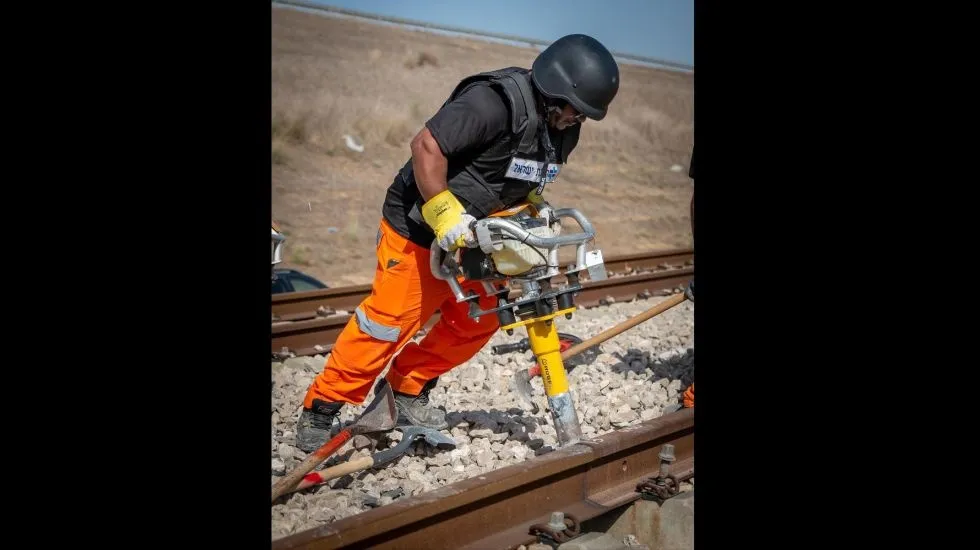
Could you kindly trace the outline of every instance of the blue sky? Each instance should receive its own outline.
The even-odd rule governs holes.
[[[651,57],[694,66],[693,43],[693,0],[489,0],[479,3],[472,0],[307,0],[313,3],[360,11],[467,28],[475,30],[552,41],[566,34],[581,33],[592,35],[614,52]]]

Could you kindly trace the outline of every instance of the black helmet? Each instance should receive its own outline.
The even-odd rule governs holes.
[[[539,91],[546,96],[566,100],[579,112],[594,120],[601,120],[605,117],[608,106],[618,92],[619,84],[619,73],[618,66],[610,52],[597,40],[589,36],[581,34],[572,34],[560,38],[543,51],[534,61],[532,67],[532,80]]]

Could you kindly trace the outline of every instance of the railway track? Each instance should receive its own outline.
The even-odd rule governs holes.
[[[338,288],[272,295],[271,351],[274,357],[305,356],[328,353],[337,337],[346,325],[358,304],[370,294],[371,284]],[[619,300],[631,299],[639,295],[675,289],[687,283],[693,277],[693,249],[676,249],[649,253],[644,253],[608,258],[605,263],[609,278],[601,281],[586,281],[574,301],[578,307],[592,307],[600,304],[609,297]],[[437,313],[424,328],[429,329],[439,318]],[[519,291],[514,290],[512,296],[519,295]],[[563,282],[559,277],[555,283]]]
[[[509,549],[537,542],[540,529],[556,511],[572,519],[569,531],[585,533],[582,523],[616,512],[642,498],[668,498],[676,493],[677,484],[694,476],[694,409],[683,410],[634,425],[539,456],[523,463],[509,466],[342,519],[323,526],[272,541],[272,550],[303,549],[386,548]],[[656,482],[663,461],[675,483],[673,491]],[[669,457],[667,444],[672,446],[673,462]]]

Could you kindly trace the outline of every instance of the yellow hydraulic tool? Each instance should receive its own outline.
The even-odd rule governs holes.
[[[540,366],[542,380],[560,445],[571,444],[581,439],[581,426],[569,390],[568,380],[562,359],[558,331],[553,319],[560,315],[571,313],[577,308],[573,307],[545,315],[524,320],[501,328],[509,331],[518,326],[524,325],[528,334],[528,342]]]
[[[561,356],[560,343],[555,319],[561,315],[570,320],[575,309],[574,297],[582,288],[579,279],[581,271],[588,271],[591,281],[607,278],[601,254],[598,250],[586,251],[586,245],[596,237],[592,224],[577,209],[557,209],[553,211],[551,226],[545,219],[537,217],[533,205],[524,204],[475,222],[472,227],[478,241],[478,247],[461,249],[456,254],[447,254],[433,241],[430,267],[435,277],[448,282],[458,302],[469,301],[469,316],[477,320],[484,315],[496,313],[501,329],[512,335],[516,328],[525,327],[529,344],[540,365],[546,395],[560,447],[573,444],[581,439],[581,428],[570,391],[568,380]],[[497,307],[486,310],[479,309],[477,293],[464,294],[459,283],[464,280],[480,280],[488,296],[497,296]],[[558,268],[558,247],[576,245],[576,261],[563,272]],[[573,218],[582,229],[583,233],[561,234],[561,218]],[[521,287],[520,295],[510,302],[509,296],[514,285]],[[564,275],[565,281],[554,285],[552,279]]]

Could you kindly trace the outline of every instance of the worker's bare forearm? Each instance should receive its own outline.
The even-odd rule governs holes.
[[[411,143],[412,160],[416,183],[424,201],[428,201],[434,196],[447,189],[447,177],[448,161],[442,153],[438,144],[428,129],[424,127],[413,139]]]

